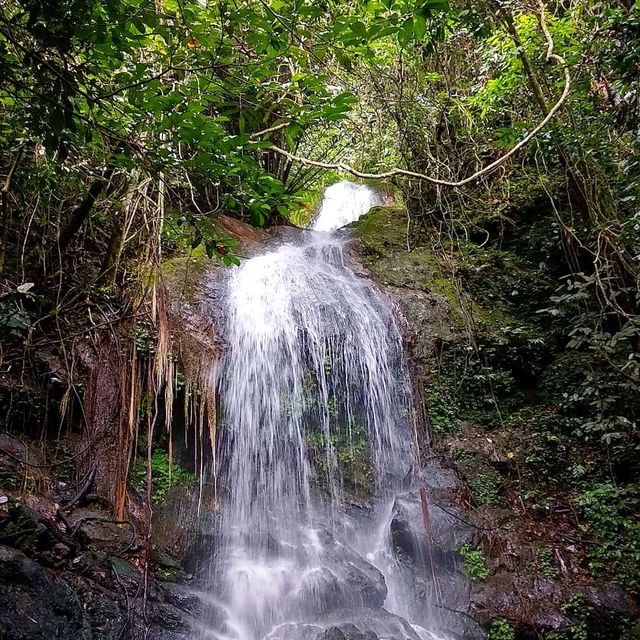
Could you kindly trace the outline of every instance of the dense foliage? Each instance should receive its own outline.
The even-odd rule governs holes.
[[[440,187],[419,179],[394,178],[391,182],[407,211],[409,250],[432,247],[451,282],[440,284],[468,328],[469,343],[445,353],[427,394],[434,431],[450,435],[464,419],[490,432],[510,434],[520,497],[532,510],[545,510],[560,493],[569,500],[583,528],[592,574],[616,577],[635,592],[640,572],[638,508],[640,475],[640,301],[637,294],[640,265],[640,9],[628,2],[570,1],[565,2],[382,0],[342,3],[332,0],[59,0],[7,0],[0,5],[0,273],[0,323],[3,400],[7,423],[22,424],[25,415],[47,413],[30,397],[13,394],[49,380],[63,415],[84,396],[74,357],[76,340],[113,326],[124,327],[136,353],[151,363],[162,348],[148,346],[158,334],[156,296],[161,284],[157,269],[164,255],[196,251],[230,266],[242,257],[219,221],[222,213],[260,226],[306,220],[317,189],[340,174],[290,160],[272,147],[332,165],[344,159],[357,169],[375,173],[396,166],[450,181],[460,180],[497,159],[526,135],[549,111],[563,89],[563,66],[548,62],[549,37],[571,73],[571,94],[555,119],[517,155],[498,169],[461,188]],[[507,492],[502,476],[484,468],[469,485],[478,506],[496,506]],[[168,459],[148,453],[158,497],[173,483]],[[464,559],[480,579],[486,571],[479,550],[467,548]],[[511,629],[496,622],[491,636],[510,638]],[[134,466],[136,487],[141,489],[146,469]],[[153,309],[144,320],[139,311],[150,298]],[[140,420],[148,419],[150,400],[146,397]]]
[[[424,40],[399,50],[387,49],[382,72],[364,85],[387,150],[394,139],[392,159],[413,170],[451,180],[464,178],[508,150],[547,112],[559,94],[562,82],[561,70],[546,63],[543,23],[547,26],[555,48],[567,62],[572,78],[571,98],[555,120],[514,160],[474,184],[453,190],[418,181],[398,182],[416,230],[407,240],[417,250],[426,243],[438,253],[451,284],[437,287],[449,298],[469,332],[470,342],[444,354],[437,368],[438,380],[426,390],[433,427],[440,435],[458,431],[461,419],[480,425],[501,443],[511,470],[506,477],[474,460],[470,488],[478,506],[506,504],[515,495],[528,508],[548,515],[567,501],[581,519],[589,566],[595,575],[613,575],[634,591],[640,567],[636,546],[638,521],[635,508],[640,470],[640,388],[639,209],[640,147],[638,143],[638,105],[640,86],[639,9],[623,4],[579,3],[524,8],[516,3],[490,3],[449,9],[431,19]],[[367,168],[378,170],[382,156],[363,157]]]

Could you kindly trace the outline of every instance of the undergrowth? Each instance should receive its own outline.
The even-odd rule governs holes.
[[[465,543],[461,548],[459,552],[463,559],[465,568],[471,580],[476,582],[486,580],[488,573],[485,557],[481,549],[475,548]]]
[[[170,464],[169,456],[165,451],[157,449],[152,453],[151,464],[152,490],[151,498],[153,503],[158,503],[162,501],[171,487],[193,487],[196,483],[196,476],[176,463]],[[145,493],[147,484],[147,471],[148,467],[146,458],[139,458],[134,463],[130,478],[131,487],[138,493]]]

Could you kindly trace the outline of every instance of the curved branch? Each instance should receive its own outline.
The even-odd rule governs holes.
[[[293,123],[290,122],[283,122],[265,129],[255,133],[251,134],[250,138],[255,139],[268,134],[269,133],[277,131],[286,127]]]
[[[381,173],[372,173],[362,172],[343,162],[331,163],[316,161],[291,153],[272,144],[268,149],[304,165],[333,170],[339,170],[364,179],[385,179],[397,176],[403,176],[423,180],[435,185],[449,187],[460,187],[470,183],[498,168],[517,153],[535,137],[555,116],[566,101],[571,88],[571,77],[565,59],[554,52],[554,42],[546,25],[544,5],[540,1],[540,25],[547,43],[546,61],[554,61],[563,67],[564,86],[561,94],[554,105],[536,127],[532,130],[510,150],[501,157],[467,177],[458,181],[452,181],[440,179],[433,176],[396,167]]]

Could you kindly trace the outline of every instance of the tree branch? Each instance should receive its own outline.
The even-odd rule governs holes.
[[[293,123],[290,122],[283,122],[255,133],[251,134],[250,138],[255,139],[273,132],[277,131],[286,127]]]
[[[267,148],[286,157],[292,161],[306,165],[326,169],[342,171],[363,179],[385,179],[397,176],[403,176],[423,180],[432,184],[447,187],[461,187],[470,183],[491,172],[502,165],[517,153],[533,139],[557,114],[567,99],[571,88],[571,77],[565,59],[554,52],[554,42],[546,25],[544,5],[540,1],[540,24],[547,43],[546,61],[553,61],[562,66],[564,77],[564,85],[563,90],[553,107],[550,108],[539,124],[535,127],[509,151],[495,161],[480,169],[471,175],[459,181],[452,181],[440,179],[433,176],[396,167],[380,173],[372,173],[362,172],[343,162],[329,163],[312,160],[308,158],[296,155],[274,145]]]

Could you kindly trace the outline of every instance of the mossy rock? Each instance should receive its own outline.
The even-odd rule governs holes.
[[[441,280],[441,268],[435,253],[430,248],[420,247],[407,251],[406,214],[402,208],[394,207],[375,207],[353,225],[355,237],[359,239],[362,245],[362,261],[379,283],[386,285],[429,290],[437,280]]]
[[[362,262],[376,281],[385,286],[422,292],[444,301],[450,307],[450,315],[446,322],[461,330],[471,315],[478,330],[499,339],[505,340],[500,331],[502,327],[519,324],[511,316],[507,308],[497,296],[476,298],[469,291],[463,290],[454,277],[454,272],[457,268],[455,256],[446,261],[440,253],[432,248],[427,236],[418,238],[419,230],[407,224],[406,212],[402,207],[380,206],[372,209],[351,226],[361,246]]]
[[[202,245],[194,249],[190,250],[188,254],[175,256],[163,262],[160,271],[163,282],[174,298],[178,298],[190,303],[195,303],[200,297],[202,280],[206,272],[211,268],[222,267],[219,262],[208,257]]]
[[[393,206],[376,206],[350,226],[357,237],[362,240],[369,251],[376,252],[385,256],[389,248],[406,246],[406,214],[403,207]]]

